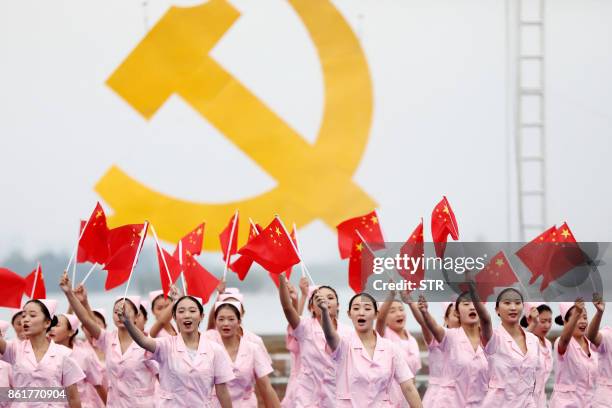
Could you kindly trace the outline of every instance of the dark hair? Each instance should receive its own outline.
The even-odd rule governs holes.
[[[537,309],[539,314],[543,313],[544,312],[548,312],[552,313],[552,309],[547,305],[546,304],[542,304],[535,309]],[[520,321],[520,325],[525,328],[529,327],[528,326],[527,317],[525,316],[523,316]]]
[[[192,300],[197,306],[201,316],[202,315],[204,314],[204,310],[202,304],[194,297],[189,295],[185,295],[181,297],[174,303],[172,310],[172,313],[173,317],[176,317],[176,313],[178,305],[181,301],[187,298]]]
[[[131,305],[132,310],[134,311],[134,315],[136,315],[138,314],[138,310],[136,306],[130,299],[126,297],[125,300],[127,304]],[[117,304],[119,302],[125,299],[121,298],[119,299],[118,299],[114,302],[113,306]]]
[[[564,323],[569,321],[570,316],[572,311],[574,310],[575,306],[571,306],[573,307],[570,307],[564,316],[559,315],[555,317],[555,323],[561,326],[564,326]]]
[[[75,339],[79,332],[79,331],[77,328],[74,333],[69,339],[69,343],[70,347],[73,347],[74,343],[74,339]],[[69,319],[64,316],[64,317],[66,320],[68,328],[71,332],[73,330]]]
[[[459,313],[459,305],[462,301],[466,300],[470,302],[472,302],[472,299],[469,291],[465,291],[460,294],[459,295],[456,300],[454,306],[456,312]]]
[[[379,312],[378,311],[378,308],[377,303],[373,296],[366,292],[361,292],[356,294],[350,299],[349,304],[349,309],[348,307],[349,312],[350,312],[353,302],[357,297],[362,297],[360,296],[367,297],[373,304],[375,313]]]
[[[233,312],[234,312],[239,322],[241,321],[241,318],[239,310],[233,305],[228,303],[223,303],[223,304],[216,308],[215,307],[214,315],[215,321],[216,319],[218,314],[223,308],[229,309]]]
[[[145,321],[148,320],[148,314],[144,306],[141,303],[140,308],[140,312],[144,317]]]
[[[450,311],[451,306],[455,306],[454,305],[453,303],[449,303],[445,311],[444,315],[444,319],[447,319],[449,317]]]
[[[15,326],[15,319],[23,315],[23,310],[21,310],[17,312],[12,316],[11,323],[11,325]]]
[[[156,296],[151,303],[151,310],[153,310],[155,306],[156,301],[160,299],[160,298],[164,298],[164,296],[165,295],[161,294],[157,296]]]
[[[105,328],[106,328],[107,325],[105,317],[99,312],[94,310],[93,313],[95,315],[102,320]]]
[[[32,299],[25,303],[24,308],[25,309],[26,304],[33,303],[38,304],[41,310],[45,317],[45,319],[50,321],[51,322],[50,326],[46,329],[46,332],[49,332],[51,328],[57,325],[58,324],[58,320],[56,316],[51,317],[50,311],[48,309],[43,303],[36,299]]]
[[[327,285],[323,285],[318,287],[318,288],[314,290],[308,301],[308,308],[312,307],[313,305],[313,300],[316,293],[320,290],[325,288],[331,290],[334,294],[336,298],[337,303],[339,303],[339,298],[337,293],[333,287]]]
[[[524,303],[524,299],[522,293],[518,290],[514,288],[510,287],[503,289],[499,294],[496,299],[495,307],[498,308],[501,297],[506,293],[510,291],[514,291],[520,296],[521,302],[522,303]]]

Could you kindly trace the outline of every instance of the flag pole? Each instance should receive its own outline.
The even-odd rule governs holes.
[[[510,268],[510,269],[515,276],[519,284],[524,295],[524,298],[528,298],[528,292],[526,288],[521,281],[520,277],[516,273],[504,251],[502,250],[501,252],[504,257],[508,263]]]
[[[275,215],[275,218],[277,218],[282,227],[284,232],[287,236],[291,245],[303,266],[304,270],[308,276],[312,284],[315,285],[315,283],[310,274],[307,267],[302,258],[302,257],[293,241],[284,224],[278,215]]]
[[[94,263],[80,284],[83,285],[84,285],[87,280],[92,273],[95,269],[97,267],[97,263]]]
[[[233,219],[232,226],[230,233],[230,236],[227,249],[226,250],[226,257],[223,274],[223,281],[225,282],[230,259],[231,257],[231,251],[235,229],[237,222],[239,213],[237,208],[235,212]]]
[[[76,260],[72,265],[72,278],[71,282],[72,282],[73,288],[74,290],[74,286],[76,277],[76,267],[78,262]]]
[[[293,224],[293,230],[295,237],[296,245],[297,249],[301,252],[301,250],[298,237],[297,228],[295,222]],[[303,263],[300,263],[301,269],[301,276],[304,277],[306,276],[304,267]]]
[[[90,216],[87,220],[81,232],[80,233],[79,238],[69,260],[68,264],[65,269],[66,271],[70,269],[69,268],[73,260],[77,253],[78,247],[81,239],[87,227],[88,227]],[[94,206],[94,211],[97,206],[97,204],[95,208]]]
[[[166,260],[158,239],[156,232],[153,225],[151,225],[151,230],[158,250],[162,259],[170,284],[171,285],[173,284],[172,280]],[[168,294],[164,294],[165,297]]]
[[[126,286],[125,292],[123,297],[124,303],[129,289],[130,282],[133,274],[133,272],[136,264],[140,253],[144,244],[149,224],[147,220],[146,222],[145,220],[142,234],[137,251],[135,255],[131,269]]]
[[[185,281],[183,268],[182,245],[182,240],[179,240],[178,246],[179,258],[179,263],[181,267],[181,280],[183,288],[183,294],[187,296],[187,289]]]
[[[38,262],[37,265],[35,272],[35,274],[33,286],[31,293],[30,298],[33,299],[35,291],[37,284],[38,277],[40,268],[40,262]]]
[[[355,232],[361,240],[367,249],[368,249],[372,256],[376,257],[375,253],[372,249],[368,244],[365,239],[360,232],[356,229],[355,228]],[[395,281],[393,277],[387,269],[385,268],[386,275],[387,275],[390,280],[394,282]]]

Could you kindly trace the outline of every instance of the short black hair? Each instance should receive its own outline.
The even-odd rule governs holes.
[[[349,313],[350,311],[353,303],[356,298],[361,296],[366,297],[372,302],[374,307],[375,313],[379,312],[378,311],[378,308],[377,303],[373,296],[366,292],[361,292],[356,294],[350,299],[349,304]]]
[[[537,309],[539,314],[543,313],[544,312],[548,312],[552,313],[552,309],[547,305],[546,304],[542,304],[535,309]],[[523,316],[520,321],[520,325],[525,328],[527,328],[528,327],[527,316]]]
[[[233,312],[234,312],[239,322],[241,321],[240,311],[233,305],[229,303],[224,303],[217,307],[215,308],[214,315],[215,321],[216,319],[218,314],[223,308],[229,309]]]
[[[507,287],[500,292],[496,299],[495,307],[497,308],[501,299],[502,296],[506,293],[510,291],[514,291],[515,292],[520,296],[521,302],[522,303],[524,303],[524,298],[522,294],[518,289],[510,287]]]
[[[21,317],[23,314],[23,310],[19,310],[21,311],[17,311],[12,317],[11,321],[11,325],[15,326],[14,325],[15,323],[15,319],[18,317]]]
[[[144,317],[145,320],[148,320],[148,314],[146,309],[141,303],[140,308],[140,312]]]
[[[320,290],[325,288],[331,290],[334,294],[336,298],[337,303],[339,303],[339,298],[337,293],[335,289],[330,286],[326,285],[321,285],[313,291],[308,301],[308,308],[312,307],[313,305],[313,300],[316,293]]]
[[[105,328],[106,328],[107,325],[106,320],[102,313],[99,312],[95,310],[93,310],[93,314],[102,320]]]
[[[155,297],[151,303],[151,310],[153,310],[155,306],[156,301],[160,299],[160,298],[164,298],[164,296],[163,294],[159,294],[159,295]]]
[[[185,295],[181,297],[174,303],[172,310],[172,313],[173,317],[176,317],[176,311],[179,303],[183,300],[187,298],[191,299],[197,306],[201,316],[202,315],[204,314],[204,310],[202,304],[194,297],[190,295]]]
[[[58,320],[56,316],[51,317],[50,311],[48,309],[42,302],[37,299],[32,299],[25,303],[24,308],[24,310],[27,305],[27,304],[32,303],[38,304],[45,317],[45,319],[50,321],[51,323],[49,327],[47,328],[46,332],[49,332],[51,328],[57,325],[58,324]]]

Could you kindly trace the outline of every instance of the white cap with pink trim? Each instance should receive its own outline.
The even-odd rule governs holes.
[[[219,301],[224,301],[228,299],[235,299],[241,303],[243,303],[244,298],[242,294],[240,293],[231,293],[224,292],[224,293],[219,295]]]
[[[232,301],[220,301],[215,303],[215,311],[221,306],[225,304],[226,304],[230,305],[234,307],[238,310],[239,314],[241,314],[241,304],[240,302]]]
[[[556,317],[560,317],[561,321],[564,321],[566,316],[570,309],[574,306],[574,302],[560,302],[559,304],[560,316]]]
[[[49,314],[52,320],[55,315],[57,307],[57,300],[53,299],[36,299],[36,301],[38,301],[43,304],[49,313]]]
[[[153,301],[159,296],[163,296],[164,294],[162,290],[155,290],[157,291],[152,291],[148,293],[148,298],[150,303],[153,304]]]
[[[81,323],[77,316],[73,314],[62,313],[61,315],[65,317],[68,321],[70,324],[72,330],[75,331],[79,329],[81,325]]]
[[[135,306],[137,311],[139,310],[141,301],[141,297],[139,296],[134,295],[132,296],[127,296],[126,299],[127,299]],[[123,296],[120,296],[115,299],[115,304],[120,301],[123,300]]]

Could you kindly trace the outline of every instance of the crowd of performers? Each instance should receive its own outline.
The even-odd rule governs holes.
[[[278,294],[287,325],[286,345],[291,355],[291,373],[284,398],[280,400],[271,384],[272,361],[261,338],[244,327],[244,295],[222,283],[206,317],[201,299],[179,295],[175,287],[165,296],[161,291],[149,293],[151,317],[138,295],[116,299],[111,316],[89,304],[86,289],[81,285],[74,289],[66,273],[59,284],[71,307],[64,314],[57,310],[57,301],[49,299],[30,300],[7,322],[0,323],[0,387],[64,387],[67,400],[57,404],[26,402],[0,402],[0,406],[49,406],[147,408],[152,407],[257,407],[256,389],[265,407],[538,407],[612,407],[612,329],[600,327],[606,303],[594,294],[595,317],[589,322],[583,299],[561,304],[557,317],[547,304],[524,302],[523,294],[515,288],[504,288],[496,298],[495,311],[502,323],[494,329],[488,308],[481,302],[473,285],[452,303],[444,303],[442,316],[431,315],[425,298],[412,299],[408,293],[392,294],[380,305],[369,293],[358,293],[342,305],[334,288],[327,286],[312,287],[304,277],[296,289],[281,274]],[[406,330],[407,308],[420,327],[428,352],[429,378],[422,401],[415,385],[415,376],[422,366],[417,340]],[[553,320],[564,328],[553,344],[546,338]],[[548,401],[544,388],[554,368],[554,389]],[[348,313],[351,325],[339,323],[338,313]],[[12,325],[16,337],[6,341],[7,328]],[[145,331],[147,319],[156,318],[149,332]],[[115,329],[107,327],[109,316],[113,321]],[[80,330],[86,335],[83,340],[76,338]]]

